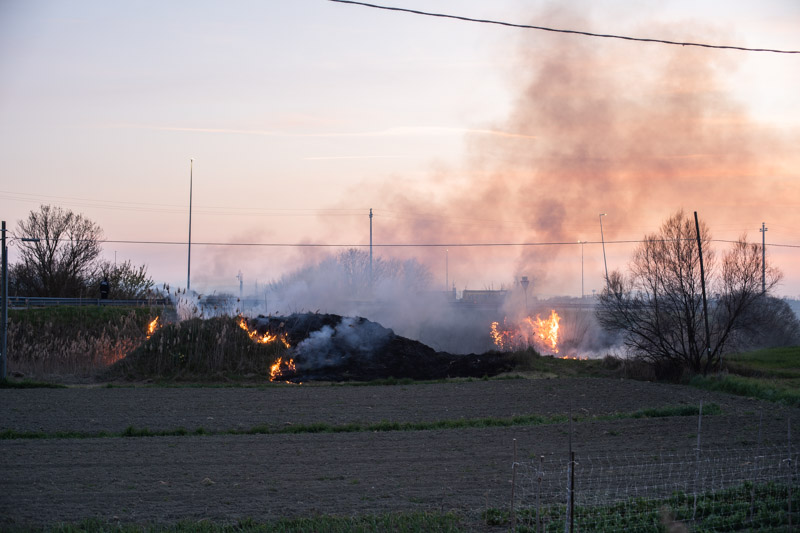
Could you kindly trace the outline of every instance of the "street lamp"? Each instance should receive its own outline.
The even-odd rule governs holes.
[[[605,271],[605,276],[607,288],[608,290],[609,281],[606,256],[604,241],[603,228],[602,221],[602,217],[608,214],[604,213],[599,214],[601,234],[601,239],[603,251]]]
[[[449,290],[449,249],[445,249],[445,260],[446,258],[445,265],[446,278],[445,287],[445,293],[447,294]]]
[[[527,276],[522,276],[520,283],[523,288],[524,292],[525,304],[525,308],[526,316],[528,312],[527,291],[529,284],[529,280]]]

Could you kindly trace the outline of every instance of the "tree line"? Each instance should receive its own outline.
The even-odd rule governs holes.
[[[748,243],[744,234],[725,251],[713,249],[709,227],[680,210],[665,221],[657,232],[645,237],[634,253],[626,271],[611,271],[595,312],[600,326],[615,335],[630,356],[651,363],[662,377],[676,376],[686,372],[704,374],[721,369],[725,354],[758,347],[800,344],[800,321],[786,302],[770,294],[782,278],[782,272],[764,260],[761,245]],[[99,298],[101,282],[107,281],[112,299],[134,299],[152,296],[154,284],[144,265],[135,265],[128,261],[117,264],[101,259],[102,228],[82,215],[59,207],[44,205],[19,222],[11,237],[16,240],[21,258],[9,268],[9,295]],[[373,291],[424,291],[430,283],[430,271],[416,260],[400,261],[377,258],[373,261],[366,252],[350,249],[282,277],[271,285],[272,291],[309,305],[325,296],[339,300],[371,298]],[[701,272],[701,251],[705,269]]]
[[[100,226],[82,215],[57,206],[43,205],[36,211],[31,211],[25,219],[18,222],[12,236],[19,251],[19,261],[9,266],[9,294],[16,296],[75,298],[99,298],[104,280],[108,283],[109,297],[116,299],[140,299],[152,295],[154,282],[147,273],[146,265],[135,265],[128,260],[119,263],[106,261],[100,257],[103,232]]]
[[[609,274],[606,287],[600,296],[596,316],[605,329],[618,335],[630,355],[649,362],[665,377],[678,375],[684,371],[705,374],[719,369],[725,354],[760,347],[792,345],[800,343],[800,323],[788,304],[770,294],[782,278],[782,272],[764,260],[761,245],[748,243],[744,234],[721,254],[711,246],[711,234],[706,224],[689,218],[681,209],[664,222],[658,232],[647,236],[635,251],[626,273],[615,271]],[[701,267],[701,250],[705,271]]]

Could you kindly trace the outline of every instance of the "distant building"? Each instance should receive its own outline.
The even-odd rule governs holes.
[[[463,290],[462,293],[461,304],[485,307],[500,307],[504,302],[509,292],[505,290]]]

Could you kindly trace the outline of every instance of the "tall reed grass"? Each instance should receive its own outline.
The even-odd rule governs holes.
[[[158,330],[148,339],[132,350],[125,358],[118,361],[100,376],[106,379],[142,380],[146,379],[211,380],[248,377],[268,379],[270,366],[287,351],[282,343],[259,344],[253,341],[232,316],[207,319],[195,318],[174,324],[169,324]]]
[[[110,308],[94,307],[14,310],[9,313],[7,367],[10,377],[45,378],[56,376],[72,376],[89,377],[120,359],[145,340],[147,323],[158,313],[159,308]]]

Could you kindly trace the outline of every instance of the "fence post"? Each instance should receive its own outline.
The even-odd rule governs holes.
[[[763,414],[763,410],[760,410],[758,437],[756,452],[756,456],[754,459],[754,466],[753,485],[751,489],[750,516],[751,525],[754,518],[754,505],[756,486],[758,479],[759,472],[758,469],[760,456],[762,436]]]
[[[569,533],[573,533],[574,527],[574,487],[575,465],[575,456],[574,451],[570,453],[570,488],[569,511]]]
[[[787,464],[788,468],[788,531],[793,531],[792,526],[792,484],[793,480],[792,463],[791,431],[791,417],[788,420],[788,460]]]
[[[516,480],[517,460],[517,442],[516,437],[513,441],[513,451],[512,474],[511,501],[510,510],[512,531],[516,532],[515,498],[515,484]]]
[[[696,451],[696,462],[695,479],[693,489],[694,496],[692,522],[696,521],[696,514],[698,494],[697,493],[697,487],[699,479],[700,469],[700,460],[701,438],[702,419],[703,403],[702,398],[700,402],[698,421],[697,444]]]
[[[541,502],[540,497],[543,478],[544,473],[543,471],[544,455],[540,455],[540,467],[538,473],[537,480],[538,484],[537,491],[537,533],[541,533]]]

